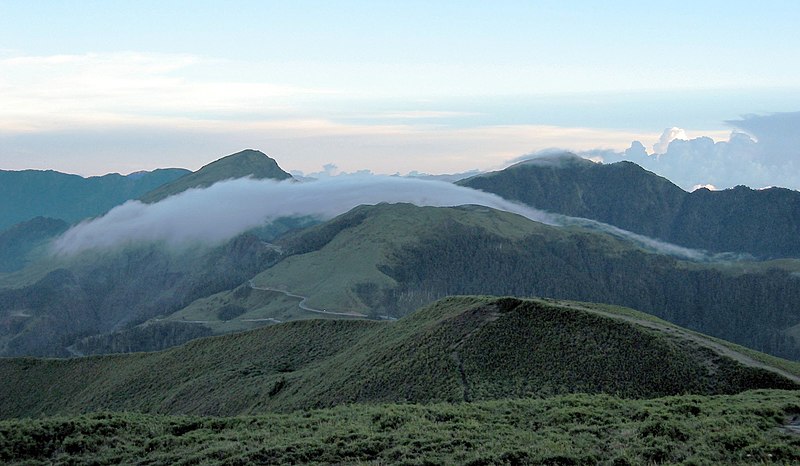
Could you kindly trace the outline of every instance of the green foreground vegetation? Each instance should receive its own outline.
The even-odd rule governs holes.
[[[765,390],[720,396],[679,396],[645,400],[627,400],[605,395],[568,395],[542,399],[507,400],[467,403],[354,405],[282,414],[220,418],[152,415],[128,413],[98,413],[80,416],[0,421],[0,462],[8,464],[224,464],[233,465],[256,464],[534,464],[795,464],[800,461],[800,436],[786,427],[800,412],[800,400],[795,392]]]

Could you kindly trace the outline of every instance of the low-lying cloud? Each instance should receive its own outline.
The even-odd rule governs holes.
[[[290,181],[256,180],[247,178],[220,182],[206,189],[192,189],[154,204],[144,204],[138,201],[130,201],[111,210],[104,216],[81,223],[68,231],[54,243],[55,252],[67,255],[95,248],[110,248],[138,242],[158,242],[173,246],[220,243],[248,230],[282,217],[312,215],[324,220],[344,213],[359,205],[385,202],[394,203],[406,202],[421,206],[453,206],[475,204],[515,213],[543,223],[555,224],[554,217],[544,212],[508,201],[496,195],[454,185],[447,182],[384,176],[364,176],[360,177],[333,177],[305,183],[297,183]]]
[[[53,249],[57,255],[70,255],[92,249],[107,249],[139,243],[159,243],[174,247],[218,244],[250,229],[261,226],[281,217],[312,216],[325,220],[344,213],[359,205],[403,202],[421,206],[446,207],[464,205],[479,205],[514,213],[535,221],[554,226],[571,225],[602,232],[631,242],[648,250],[694,260],[713,260],[705,252],[677,246],[620,229],[597,221],[552,214],[506,200],[496,195],[442,181],[375,175],[367,176],[331,177],[303,183],[245,178],[220,182],[204,189],[192,189],[153,204],[130,201],[113,209],[101,217],[83,222],[72,228],[54,242]]]

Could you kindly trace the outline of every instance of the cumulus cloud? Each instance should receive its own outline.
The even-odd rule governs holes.
[[[788,163],[796,164],[800,156],[800,112],[788,112],[765,115],[748,115],[739,120],[731,120],[726,123],[751,136],[758,146],[759,150],[759,162],[773,166],[782,166]]]
[[[675,140],[687,140],[688,138],[684,129],[676,127],[672,127],[664,130],[661,135],[658,142],[653,147],[654,154],[662,154],[666,153],[671,142]]]
[[[393,203],[406,202],[421,206],[451,206],[475,204],[515,213],[536,221],[552,224],[555,220],[549,214],[505,200],[496,195],[458,186],[445,182],[383,176],[364,176],[360,177],[332,177],[306,183],[280,182],[269,180],[242,179],[220,182],[206,189],[192,189],[154,204],[144,204],[137,201],[130,201],[113,209],[104,216],[81,223],[68,231],[54,243],[55,252],[67,255],[95,248],[109,248],[139,242],[158,242],[173,246],[219,243],[245,231],[281,217],[313,215],[325,220],[344,213],[359,205],[386,202]]]
[[[769,186],[778,186],[800,190],[800,112],[756,116],[751,115],[725,123],[734,127],[727,140],[716,141],[709,137],[686,138],[686,132],[678,128],[670,128],[664,131],[652,154],[646,152],[642,143],[634,140],[629,149],[621,152],[612,150],[579,152],[584,157],[600,157],[606,164],[626,159],[669,179],[686,190],[708,185],[721,189],[742,185],[758,188]]]

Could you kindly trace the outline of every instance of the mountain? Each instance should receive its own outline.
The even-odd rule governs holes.
[[[308,298],[306,304],[320,309],[381,315],[402,316],[418,307],[448,295],[477,294],[545,297],[607,303],[636,308],[686,327],[790,359],[800,359],[800,346],[789,330],[800,323],[800,286],[796,263],[702,263],[685,261],[648,251],[605,234],[574,227],[550,227],[511,213],[475,206],[449,208],[419,207],[407,204],[382,204],[375,206],[361,206],[330,221],[284,237],[279,241],[285,258],[252,279],[259,288],[284,289]],[[231,298],[228,303],[250,305]]]
[[[745,253],[763,258],[800,257],[800,192],[779,188],[755,190],[742,186],[720,191],[710,191],[704,188],[688,193],[666,179],[645,170],[630,161],[610,164],[597,164],[569,153],[534,159],[514,165],[503,170],[475,176],[461,181],[456,184],[489,192],[551,212],[597,220],[634,232],[684,246],[718,253],[727,252]]]
[[[116,351],[157,349],[208,333],[199,326],[221,334],[289,320],[316,317],[399,317],[447,295],[486,294],[581,300],[634,307],[680,325],[782,357],[800,360],[800,345],[793,335],[800,320],[800,283],[797,263],[705,263],[682,261],[600,232],[574,227],[551,227],[510,213],[477,206],[446,208],[418,207],[405,203],[358,207],[328,222],[289,233],[269,244],[249,233],[213,249],[170,250],[156,245],[143,245],[106,253],[88,252],[75,258],[39,262],[16,274],[22,279],[0,291],[0,354],[49,356]]]
[[[132,246],[116,251],[102,253],[90,252],[74,258],[51,258],[31,266],[43,268],[31,277],[32,283],[0,289],[0,355],[69,356],[68,348],[81,338],[110,332],[130,327],[159,315],[177,311],[198,298],[235,287],[276,260],[277,253],[253,235],[242,235],[219,247],[172,250],[153,245]],[[181,334],[191,337],[209,335],[191,324],[165,323],[145,330],[137,329],[140,338],[149,334],[149,339],[128,346],[129,349],[153,349],[185,341]]]
[[[138,325],[158,315],[175,312],[195,300],[225,290],[234,288],[275,261],[279,254],[253,234],[243,235],[217,248],[166,248],[156,245],[134,245],[114,251],[99,252],[91,251],[74,258],[60,257],[43,257],[35,262],[27,255],[66,228],[53,220],[38,219],[14,227],[0,235],[0,258],[4,259],[1,272],[18,272],[0,278],[0,355],[19,355],[62,356],[81,354],[81,349],[93,352],[152,350],[180,344],[188,339],[209,335],[213,332],[207,326],[184,322],[158,322],[153,325]],[[151,202],[192,187],[208,186],[216,181],[247,176],[281,179],[291,178],[270,158],[258,151],[247,150],[223,158],[204,167],[168,183],[143,197]],[[262,238],[308,224],[308,219],[283,220],[254,232]],[[140,184],[138,194],[144,194],[142,187],[155,187],[152,179],[158,172],[133,174],[127,178]],[[167,174],[185,174],[184,170],[167,170]]]
[[[249,149],[224,157],[200,168],[199,170],[195,171],[162,186],[142,196],[140,200],[147,203],[153,203],[191,188],[198,188],[207,187],[219,181],[247,177],[252,177],[256,179],[268,179],[283,180],[293,178],[290,174],[282,170],[274,159],[259,151]]]
[[[50,170],[46,171],[29,170],[19,171],[8,171],[0,170],[0,230],[6,229],[14,225],[40,216],[63,220],[69,224],[91,217],[97,216],[128,200],[136,198],[164,184],[175,180],[189,172],[183,169],[160,169],[150,172],[141,172],[125,176],[116,174],[85,178],[80,176],[61,173]]]
[[[49,240],[66,231],[69,225],[62,220],[41,217],[37,217],[31,220],[20,223],[0,233],[0,273],[13,272],[24,268],[31,260],[30,256],[35,249],[42,246]]]
[[[572,302],[479,297],[450,297],[395,322],[316,320],[291,322],[237,334],[202,339],[162,352],[58,360],[22,358],[0,360],[0,412],[5,417],[31,417],[111,410],[180,414],[227,415],[281,411],[364,402],[403,402],[472,401],[545,396],[567,393],[613,393],[623,397],[644,398],[677,394],[728,394],[756,388],[800,389],[797,365],[754,353],[746,354],[729,345],[677,327],[632,310]]]

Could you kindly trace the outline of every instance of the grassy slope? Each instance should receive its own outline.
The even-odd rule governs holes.
[[[511,397],[544,396],[569,392],[612,393],[627,397],[650,397],[684,393],[733,393],[752,388],[789,388],[797,386],[772,372],[745,367],[675,332],[661,331],[607,315],[546,301],[499,298],[462,297],[445,299],[394,323],[367,321],[313,320],[293,322],[247,332],[199,340],[162,352],[61,360],[42,360],[26,358],[0,360],[0,414],[4,417],[68,414],[105,410],[226,415],[329,406],[357,402],[426,402],[501,399]]]
[[[571,395],[542,399],[508,400],[454,404],[410,405],[355,405],[287,414],[272,414],[256,417],[208,418],[104,413],[68,418],[0,421],[0,461],[9,464],[300,464],[618,464],[795,464],[800,461],[800,436],[786,433],[782,426],[800,411],[796,393],[770,390],[727,396],[683,396],[644,400],[628,400],[605,395]]]
[[[185,308],[164,318],[153,319],[158,321],[191,322],[209,327],[215,334],[220,334],[251,329],[267,325],[293,320],[315,318],[341,318],[341,316],[323,314],[310,312],[302,309],[298,306],[300,299],[286,296],[282,293],[272,291],[253,289],[246,283],[232,290],[221,292],[195,301]],[[226,306],[241,306],[246,312],[229,319],[220,318],[220,311]]]
[[[518,215],[486,208],[474,207],[443,208],[427,207],[418,207],[408,204],[392,204],[356,208],[350,215],[362,210],[368,213],[363,221],[352,227],[344,229],[320,249],[290,257],[255,277],[254,282],[259,285],[285,289],[309,297],[309,305],[339,310],[364,312],[369,310],[354,292],[354,287],[360,284],[370,283],[382,288],[392,288],[397,284],[393,279],[381,273],[377,266],[388,262],[388,255],[404,245],[419,240],[420,231],[446,233],[448,224],[456,222],[464,225],[481,227],[509,239],[519,239],[530,234],[545,231],[553,235],[563,235],[561,231],[528,220]],[[464,210],[470,210],[470,215],[464,215]]]

